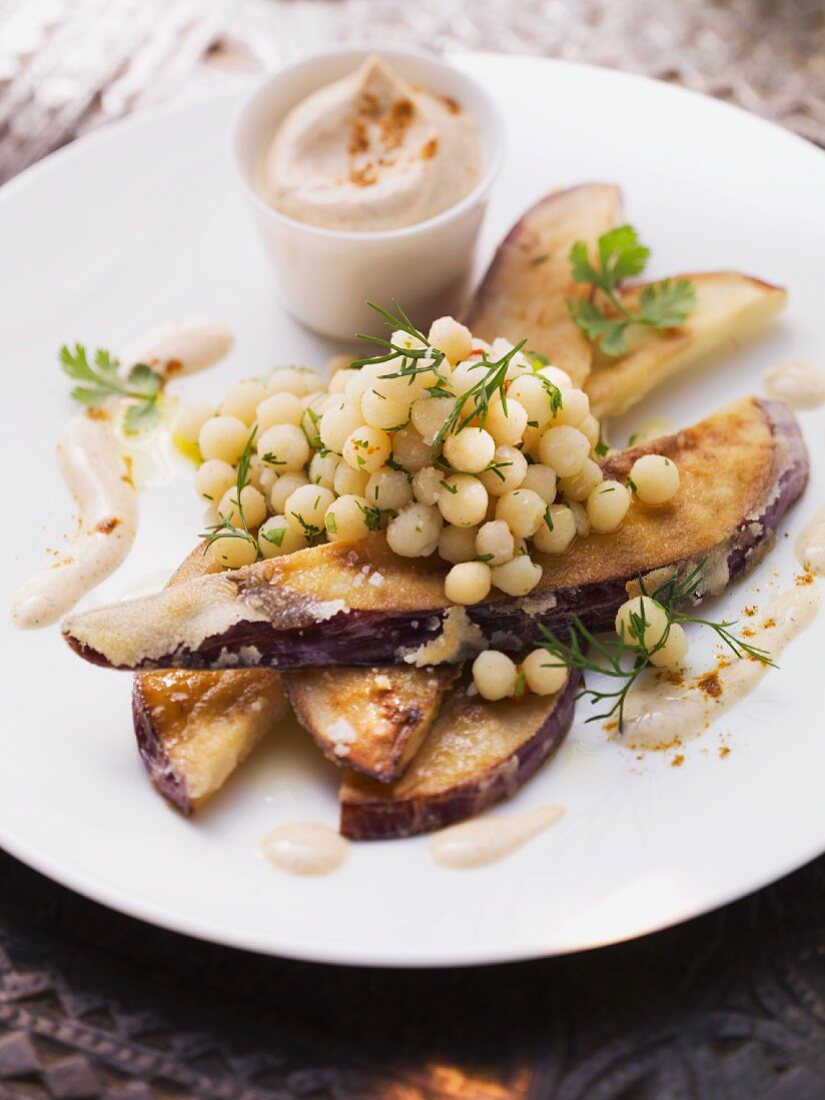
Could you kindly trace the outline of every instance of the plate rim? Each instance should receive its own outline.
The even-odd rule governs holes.
[[[216,944],[266,955],[323,964],[408,969],[435,967],[444,968],[498,964],[594,950],[635,939],[693,919],[742,898],[798,870],[825,851],[824,843],[814,842],[791,861],[777,859],[751,876],[745,889],[741,884],[715,893],[713,902],[699,901],[687,905],[679,917],[653,920],[629,933],[621,933],[586,946],[554,947],[535,935],[518,944],[480,945],[458,950],[454,945],[442,950],[408,944],[404,956],[394,947],[303,939],[231,929],[194,913],[182,916],[176,910],[107,885],[87,874],[62,866],[61,862],[0,821],[0,845],[6,852],[53,881],[115,911],[173,932]],[[152,105],[103,126],[48,154],[0,187],[0,208],[38,178],[60,171],[63,165],[133,130],[142,130],[169,116],[207,110],[213,104],[232,105],[235,113],[260,78],[260,74],[231,89],[214,91],[180,102]],[[483,51],[449,52],[451,60],[476,57],[498,61],[503,60],[587,74],[611,81],[646,85],[660,95],[685,96],[729,113],[789,140],[801,150],[825,157],[825,152],[805,137],[736,105],[704,93],[643,75],[586,63],[524,54]]]

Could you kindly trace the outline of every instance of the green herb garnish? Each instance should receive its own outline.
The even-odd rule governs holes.
[[[564,641],[544,627],[539,626],[545,640],[540,645],[558,662],[549,667],[562,667],[601,674],[620,681],[620,686],[610,692],[584,686],[578,697],[589,696],[594,701],[609,704],[608,709],[590,717],[587,721],[604,720],[618,713],[618,730],[622,732],[625,703],[629,692],[643,671],[651,665],[651,656],[665,646],[672,624],[694,623],[712,629],[737,658],[746,656],[771,666],[775,665],[767,652],[746,643],[730,631],[735,622],[715,622],[684,613],[678,609],[694,597],[700,587],[707,558],[703,560],[684,577],[678,571],[650,594],[641,575],[637,578],[641,594],[650,597],[662,607],[668,617],[668,625],[657,643],[649,647],[636,639],[644,639],[647,625],[644,604],[640,603],[640,613],[630,614],[630,638],[622,631],[616,641],[602,641],[591,632],[576,615],[569,630],[569,642]],[[588,655],[591,649],[596,653],[595,658]]]
[[[615,357],[627,353],[626,330],[633,325],[642,325],[659,330],[677,327],[683,324],[695,305],[695,291],[690,280],[682,278],[675,280],[666,279],[642,288],[636,311],[628,309],[622,302],[618,293],[623,280],[641,274],[645,269],[650,253],[649,249],[640,243],[636,230],[627,224],[611,230],[598,239],[598,262],[594,265],[590,259],[587,244],[580,240],[575,242],[569,255],[574,281],[591,286],[590,296],[577,302],[567,299],[567,305],[572,319],[591,341],[598,344],[605,355]],[[600,302],[600,296],[613,308],[608,314]]]
[[[87,407],[100,408],[110,397],[121,397],[130,401],[123,418],[123,429],[126,434],[137,434],[156,423],[159,417],[159,399],[163,386],[163,377],[146,364],[133,365],[123,379],[119,375],[119,361],[104,349],[96,349],[93,363],[89,363],[85,347],[76,342],[73,350],[65,345],[60,349],[59,360],[65,375],[79,383],[70,390],[72,398]]]
[[[256,539],[250,534],[242,503],[242,491],[250,482],[249,470],[251,466],[252,450],[257,432],[257,425],[250,433],[238,462],[236,478],[236,499],[237,511],[241,524],[239,529],[232,521],[232,516],[219,513],[219,519],[217,523],[207,526],[206,531],[200,533],[199,537],[205,540],[204,552],[216,541],[226,538],[239,538],[252,544],[256,550],[256,557],[260,557]],[[268,541],[275,542],[275,538]]]

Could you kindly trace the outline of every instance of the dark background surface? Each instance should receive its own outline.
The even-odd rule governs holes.
[[[825,858],[741,902],[657,935],[598,951],[513,965],[449,970],[394,971],[322,966],[261,957],[199,942],[117,915],[46,880],[5,855],[0,860],[0,1099],[98,1097],[138,1100],[186,1097],[255,1100],[296,1097],[311,1100],[522,1100],[739,1100],[821,1100],[825,1093]]]

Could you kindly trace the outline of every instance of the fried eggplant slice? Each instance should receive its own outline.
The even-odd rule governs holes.
[[[449,693],[427,739],[404,776],[392,784],[381,784],[352,772],[345,773],[340,790],[341,834],[356,840],[403,838],[430,831],[475,815],[515,793],[558,748],[572,722],[578,675],[572,672],[564,688],[554,696],[528,696],[491,703],[467,691],[472,681],[465,679],[462,686]]]
[[[475,336],[490,341],[500,336],[515,339],[527,338],[527,348],[544,354],[552,363],[568,372],[576,385],[581,385],[591,369],[592,345],[571,319],[566,300],[579,298],[587,290],[572,279],[569,253],[574,242],[581,239],[594,248],[599,237],[617,224],[621,211],[621,197],[618,187],[599,184],[585,184],[549,194],[529,209],[510,231],[498,249],[468,311],[466,323]]]
[[[599,418],[618,415],[626,411],[669,378],[718,354],[735,349],[741,342],[770,321],[787,303],[787,292],[782,288],[733,271],[678,276],[692,281],[696,296],[695,308],[682,327],[659,332],[642,326],[631,327],[627,333],[630,350],[621,358],[609,358],[595,350],[592,369],[584,385],[594,413]],[[624,291],[620,298],[628,309],[636,310],[643,285]]]
[[[284,717],[288,706],[277,671],[242,669],[226,672],[173,671],[142,673],[135,677],[132,696],[132,714],[138,749],[154,786],[168,802],[187,816],[204,804],[224,783],[261,740]],[[168,582],[170,587],[222,570],[198,547],[189,555]]]
[[[177,809],[188,816],[216,793],[247,756],[287,713],[287,704],[276,673],[269,670],[242,669],[225,672],[170,671],[145,673],[136,678],[132,698],[133,720],[139,751],[153,783],[160,794]]]
[[[577,614],[594,630],[609,624],[636,576],[659,570],[691,566],[705,558],[705,575],[697,595],[715,594],[757,562],[770,546],[781,518],[803,491],[808,475],[808,457],[796,420],[785,404],[748,397],[730,405],[695,426],[622,452],[605,463],[608,476],[625,477],[636,457],[649,452],[662,453],[678,463],[681,486],[672,504],[654,510],[635,503],[621,528],[608,535],[593,534],[576,542],[567,555],[541,558],[543,578],[528,596],[516,600],[500,594],[468,608],[449,604],[444,594],[444,564],[436,559],[400,559],[391,552],[380,532],[356,544],[327,544],[216,576],[207,576],[142,599],[69,615],[62,626],[66,640],[83,658],[105,666],[131,670],[153,667],[225,668],[262,666],[292,668],[405,663],[419,667],[458,662],[486,646],[519,651],[539,636],[538,623],[559,631]],[[378,583],[363,583],[365,569]]]
[[[229,670],[225,672],[172,671],[137,674],[133,690],[133,720],[140,754],[158,791],[182,812],[189,814],[215,792],[286,711],[285,689],[298,718],[328,758],[341,767],[346,766],[388,782],[401,775],[428,732],[443,695],[459,671],[453,668],[421,669],[405,666],[295,672],[283,677],[273,670]],[[170,586],[221,571],[198,546],[170,579]]]
[[[397,665],[366,669],[333,668],[284,673],[283,683],[298,720],[310,733],[325,755],[336,764],[357,770],[382,782],[389,782],[402,775],[422,744],[438,712],[442,697],[459,673],[458,666],[443,665],[428,670]]]

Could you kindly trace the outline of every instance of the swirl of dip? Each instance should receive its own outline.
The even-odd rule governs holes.
[[[419,223],[455,205],[473,189],[482,175],[482,153],[478,127],[456,102],[404,81],[384,60],[372,55],[353,73],[313,93],[290,111],[275,135],[264,166],[264,196],[275,209],[301,222],[329,229],[366,232],[393,229]]]

